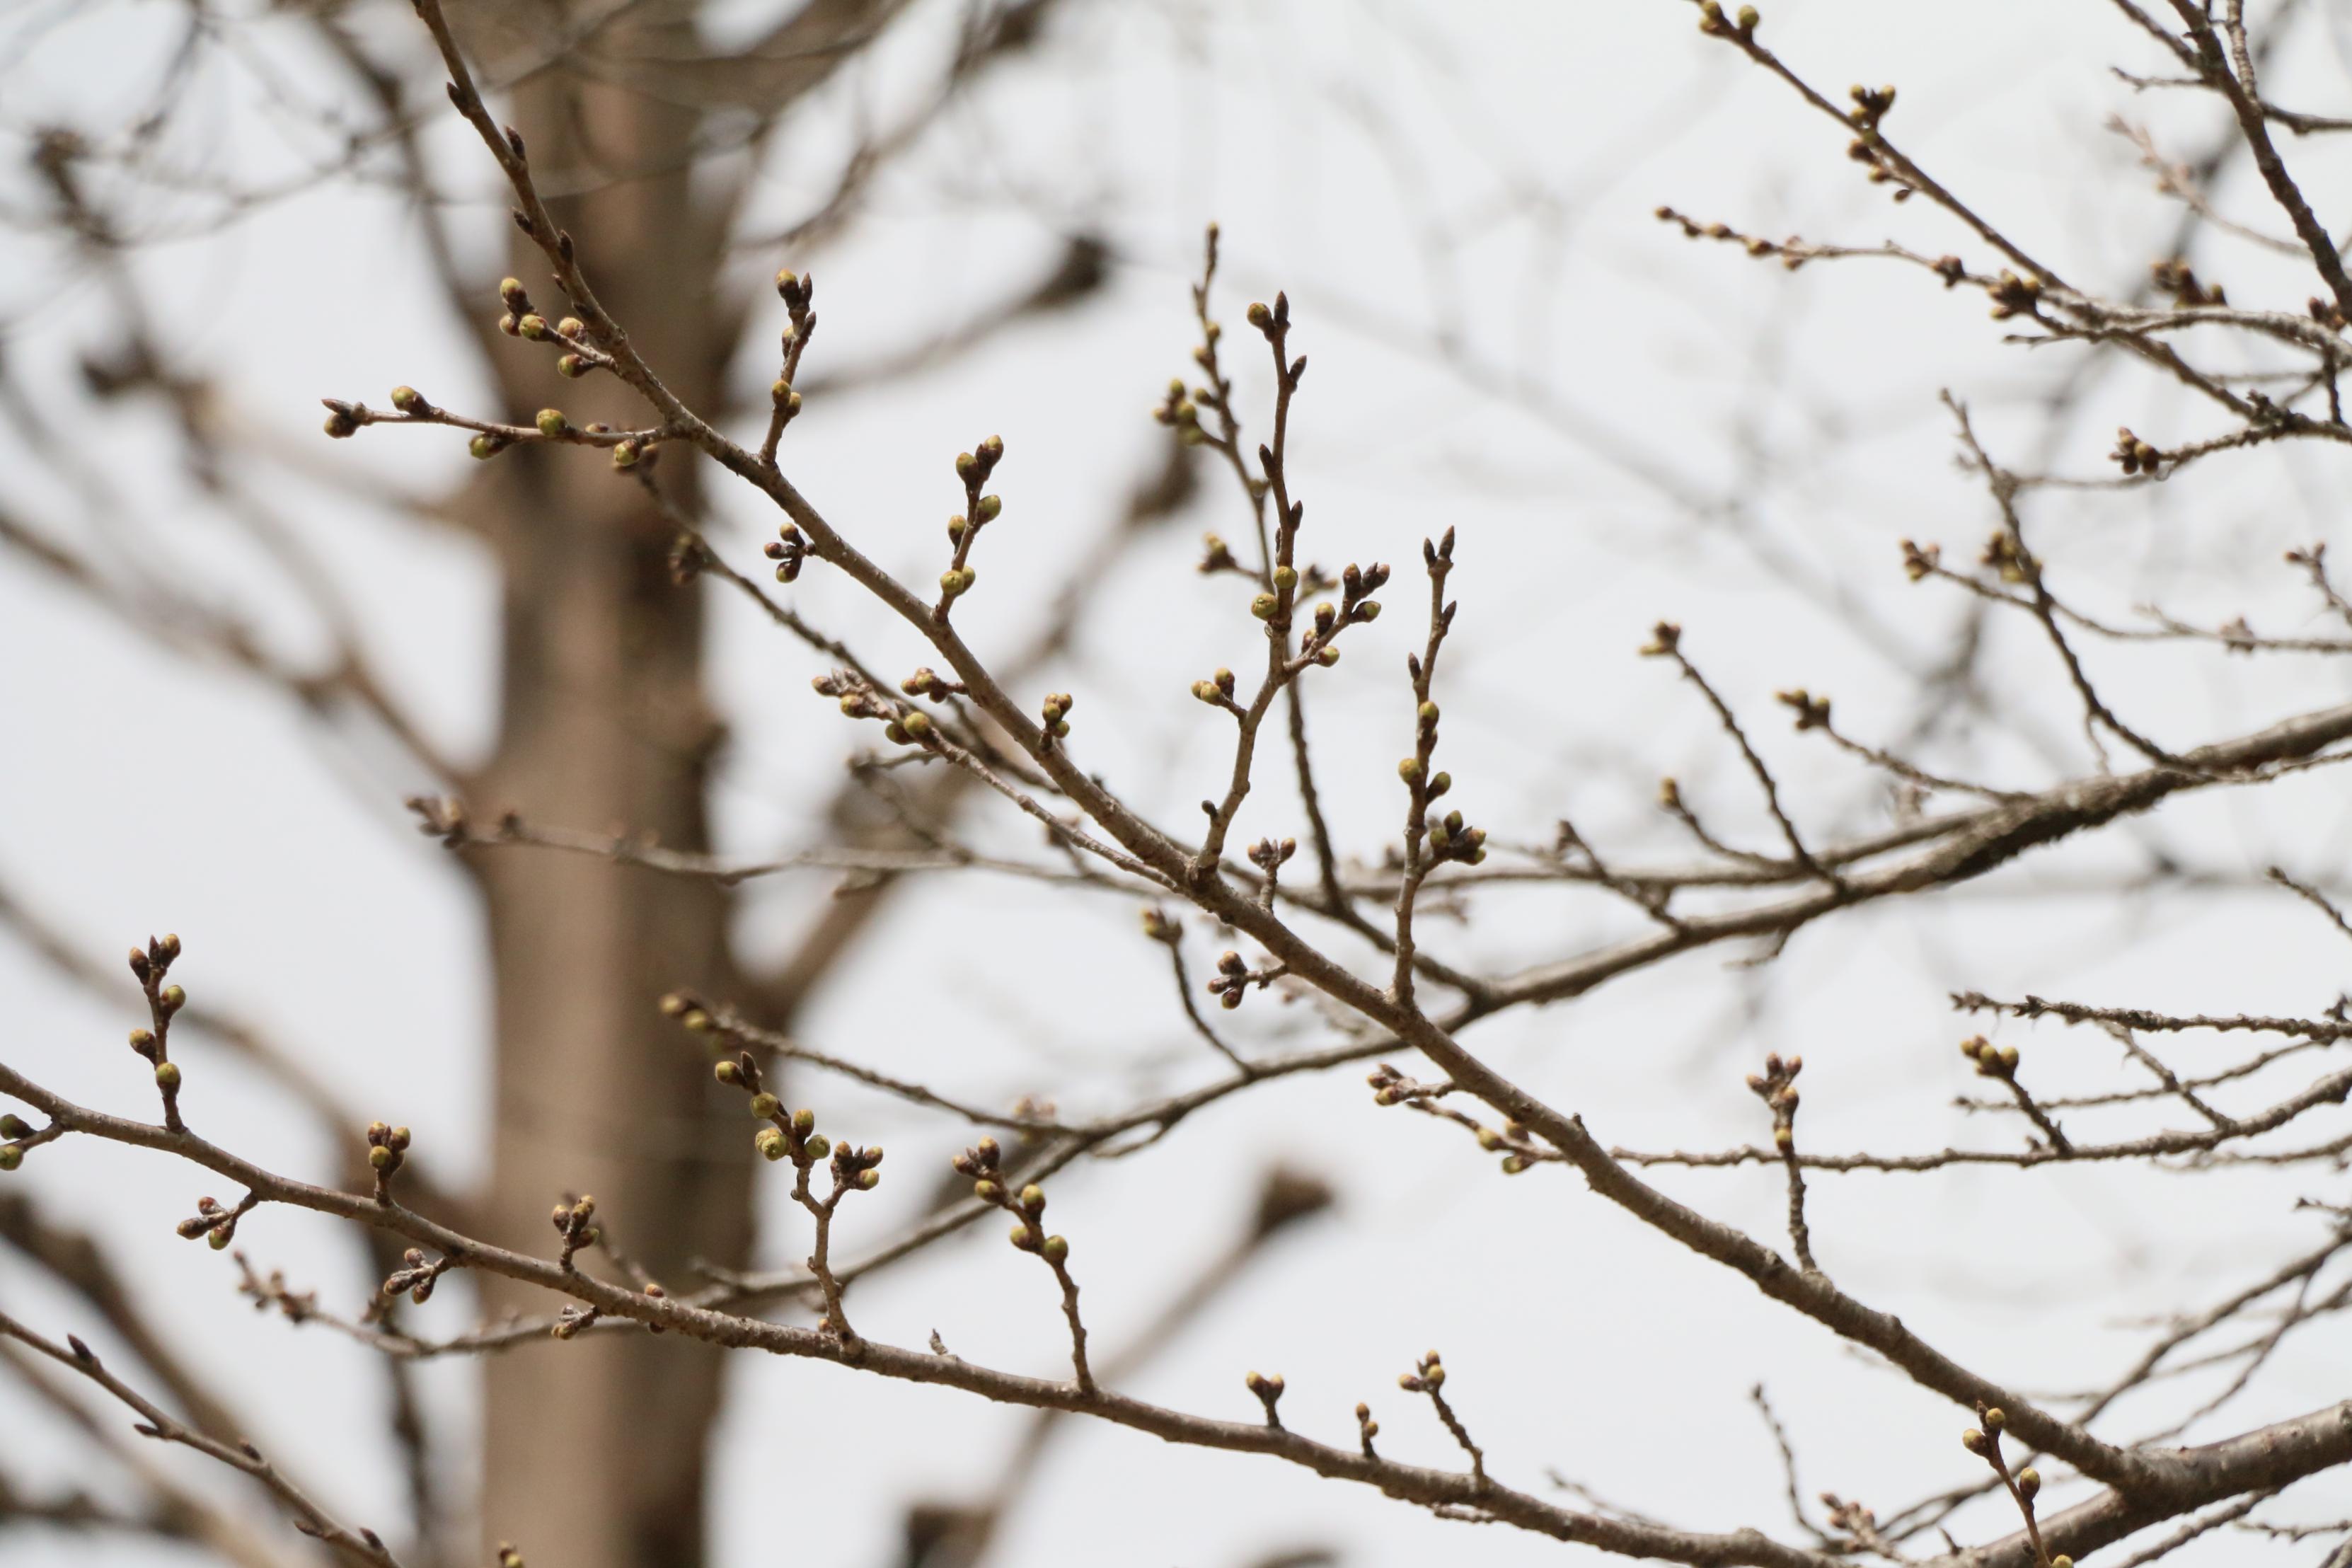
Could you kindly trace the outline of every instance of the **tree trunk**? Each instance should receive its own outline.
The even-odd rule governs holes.
[[[697,1258],[740,1266],[750,1247],[750,1128],[656,1002],[674,987],[730,991],[725,890],[582,857],[504,853],[481,859],[496,990],[496,1125],[487,1223],[504,1244],[551,1251],[550,1208],[565,1196],[592,1193],[613,1243],[675,1287]],[[498,458],[494,532],[505,580],[501,736],[480,790],[481,805],[568,826],[648,830],[674,847],[706,848],[705,774],[720,733],[703,695],[701,593],[670,580],[670,531],[635,484],[589,451],[520,447]],[[488,1360],[483,1529],[561,1568],[691,1568],[702,1559],[705,1446],[720,1398],[719,1352],[691,1342],[632,1333],[523,1347]],[[600,297],[688,403],[711,407],[724,347],[713,276],[719,247],[689,179],[698,111],[552,71],[520,90],[514,114],[561,222],[577,236]],[[508,353],[546,358],[516,379],[580,422],[643,423],[644,408],[609,376],[564,383],[541,348],[516,342]],[[535,251],[519,243],[514,268],[551,320],[564,308]],[[489,1311],[547,1310],[545,1297],[488,1282]],[[649,26],[614,47],[677,47],[679,30]],[[674,494],[692,491],[684,451],[671,451],[661,479]]]

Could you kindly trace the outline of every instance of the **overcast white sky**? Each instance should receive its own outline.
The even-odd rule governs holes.
[[[1958,596],[1903,578],[1895,542],[1937,539],[1969,557],[1992,523],[1982,493],[1953,463],[1943,387],[1975,408],[2003,459],[2094,478],[2126,420],[2161,443],[2216,431],[2179,390],[2113,371],[2053,429],[2041,404],[2075,351],[2015,348],[1973,294],[1904,268],[1820,266],[1795,275],[1670,231],[1669,204],[1773,235],[1974,247],[1926,203],[1895,207],[1843,156],[1839,134],[1661,0],[1616,5],[1072,0],[1048,48],[1006,71],[928,139],[847,239],[809,258],[745,248],[746,287],[789,262],[815,271],[825,325],[811,369],[867,363],[1026,277],[1083,227],[1108,236],[1120,266],[1107,296],[885,392],[814,403],[789,437],[793,479],[894,569],[927,574],[952,453],[1002,431],[1006,517],[967,620],[982,648],[1015,642],[1015,584],[1055,583],[1163,438],[1146,411],[1190,349],[1185,279],[1213,217],[1224,226],[1227,319],[1286,287],[1312,369],[1296,413],[1295,479],[1316,559],[1409,567],[1423,534],[1457,527],[1464,609],[1440,685],[1464,808],[1502,837],[1546,841],[1561,816],[1635,859],[1681,857],[1654,793],[1667,773],[1729,831],[1769,830],[1711,717],[1669,671],[1634,657],[1650,624],[1677,621],[1825,833],[1883,822],[1877,781],[1788,731],[1770,693],[1807,686],[1862,734],[1898,734],[1921,673],[1948,650]],[[1253,1275],[1135,1381],[1136,1393],[1234,1416],[1251,1408],[1242,1375],[1280,1371],[1291,1424],[1338,1438],[1370,1399],[1386,1449],[1450,1463],[1446,1436],[1394,1390],[1423,1349],[1445,1352],[1450,1395],[1502,1479],[1541,1490],[1549,1468],[1601,1496],[1697,1528],[1788,1531],[1781,1475],[1748,1388],[1769,1386],[1810,1488],[1885,1510],[1974,1476],[1957,1414],[1546,1172],[1508,1183],[1450,1129],[1380,1110],[1358,1073],[1241,1096],[1162,1147],[1057,1185],[1055,1208],[1109,1347],[1230,1237],[1276,1156],[1329,1175],[1343,1205]],[[350,1099],[416,1128],[440,1169],[478,1176],[485,1110],[486,985],[479,918],[445,851],[409,832],[398,797],[425,782],[357,749],[319,742],[290,705],[234,677],[159,653],[58,585],[0,556],[0,879],[94,952],[173,928],[198,999],[216,999],[294,1040]],[[2308,1013],[2345,984],[2343,939],[2294,899],[2258,887],[2263,866],[2339,884],[2346,874],[2342,784],[2331,773],[2259,795],[2217,792],[1950,894],[1874,910],[1808,931],[1777,963],[1706,953],[1478,1030],[1475,1043],[1532,1090],[1577,1110],[1605,1141],[1685,1148],[1744,1143],[1766,1131],[1741,1076],[1769,1048],[1807,1058],[1805,1137],[1811,1147],[1938,1147],[2011,1135],[1967,1117],[1948,992],[1965,986],[2185,1009]],[[494,723],[494,587],[485,561],[320,479],[330,466],[419,489],[456,483],[467,460],[455,439],[394,430],[330,447],[316,435],[319,396],[382,400],[395,381],[481,405],[393,201],[331,184],[299,186],[222,229],[200,192],[160,193],[142,264],[189,363],[217,377],[270,447],[266,481],[358,605],[372,648],[453,750],[485,744]],[[2341,1174],[2318,1168],[2191,1178],[2115,1168],[1815,1181],[1813,1234],[1823,1264],[1964,1360],[2036,1392],[2089,1386],[2138,1352],[2136,1324],[2198,1306],[2311,1244],[2297,1196],[2345,1200]],[[2184,157],[2210,144],[2219,111],[2188,95],[2137,94],[2108,68],[2154,69],[2144,38],[2095,0],[1776,0],[1765,25],[1774,47],[1832,93],[1894,82],[1905,145],[1947,183],[2088,287],[2128,289],[2173,231],[2179,211],[2104,128],[2115,113]],[[906,899],[884,944],[935,955],[914,995],[870,945],[807,1025],[849,1055],[980,1098],[1050,1090],[1067,1109],[1103,1110],[1213,1068],[1169,994],[1131,906],[1045,896],[1034,886],[943,880]],[[881,1568],[906,1502],[983,1489],[1018,1414],[823,1366],[744,1358],[735,1367],[717,1505],[718,1562],[775,1554]],[[1279,1545],[1327,1545],[1362,1568],[1433,1561],[1508,1564],[1562,1550],[1528,1536],[1452,1524],[1269,1463],[1066,1428],[999,1561],[1240,1568]],[[0,433],[0,507],[83,544],[138,556],[312,647],[268,570],[194,494],[152,407],[100,407],[75,383],[78,356],[107,341],[109,300],[16,225],[0,230],[10,367],[121,499],[98,509],[52,459]],[[324,1476],[361,1518],[395,1517],[399,1481],[367,1412],[378,1383],[331,1336],[255,1317],[223,1259],[169,1235],[201,1187],[156,1163],[105,1147],[47,1148],[14,1178],[128,1248],[145,1293],[257,1413],[256,1437]],[[2288,545],[2340,535],[2345,459],[2269,451],[2130,495],[2057,492],[2032,515],[2056,582],[2086,606],[2292,630],[2314,614],[2278,560]],[[1228,487],[1125,563],[1049,681],[1077,694],[1090,762],[1164,820],[1181,822],[1223,765],[1222,723],[1184,689],[1217,663],[1238,663],[1250,622],[1231,583],[1188,566],[1202,530],[1243,526]],[[817,667],[730,600],[712,617],[715,678],[738,731],[718,796],[726,847],[768,852],[816,831],[794,814],[858,739],[804,680]],[[61,121],[105,131],[142,99],[176,39],[184,7],[98,2],[0,8],[0,197],[34,200],[18,154],[33,129]],[[867,1333],[1050,1370],[1062,1354],[1055,1303],[990,1231],[861,1292]],[[2094,651],[2116,705],[2168,743],[2192,743],[2346,699],[2341,668],[2168,649]],[[1396,672],[1413,616],[1318,682],[1318,742],[1346,845],[1376,858],[1395,817],[1411,705]],[[142,1109],[143,1086],[119,1044],[136,994],[92,1000],[0,936],[0,1051],[85,1101]],[[1952,726],[1932,759],[2019,786],[2091,767],[2061,674],[2029,626],[1997,626],[1991,720]],[[955,7],[933,3],[776,167],[758,216],[786,221],[825,186],[838,128],[919,79]],[[1601,943],[1627,918],[1597,898],[1551,891],[1486,905],[1448,949],[1506,968]],[[959,1129],[826,1083],[827,1122],[886,1143],[899,1179],[845,1223],[887,1235],[960,1143]],[[299,170],[255,69],[215,68],[189,165],[256,182]],[[191,1059],[191,1099],[221,1139],[285,1168],[326,1169],[305,1123],[232,1063]],[[2343,1398],[2352,1357],[2336,1328],[2294,1338],[2210,1436]],[[2342,112],[2352,23],[2344,0],[2312,0],[2267,80],[2274,97]],[[258,1259],[346,1304],[361,1298],[350,1240],[297,1215],[257,1215],[240,1238]],[[1757,1170],[1665,1177],[1706,1211],[1777,1240],[1783,1192]],[[13,1472],[116,1485],[115,1472],[45,1418],[0,1423]],[[2038,1084],[2113,1086],[2105,1038],[2011,1025]],[[2250,245],[2205,241],[2233,298],[2298,310],[2304,274]],[[795,602],[820,623],[919,661],[845,584],[812,572]],[[151,1563],[171,1554],[106,1541],[0,1534],[0,1564]],[[2351,163],[2292,143],[2306,188],[2338,225],[2352,221]],[[741,939],[772,950],[821,886],[777,886],[747,912]],[[2241,884],[2188,894],[2116,890],[2160,855]],[[68,1299],[0,1257],[10,1310],[61,1333]],[[2117,1435],[2160,1426],[2216,1385],[2190,1380],[2126,1406]],[[1253,1046],[1311,1036],[1304,1006],[1252,1005],[1233,1025]],[[237,37],[290,81],[320,79],[246,4]],[[454,195],[488,198],[488,174],[457,133],[437,144]],[[2243,221],[2283,231],[2241,164],[2220,187]],[[446,1367],[432,1384],[443,1429],[462,1441],[467,1379]],[[2273,1512],[2341,1515],[2352,1485],[2300,1488]],[[739,561],[770,526],[748,498],[725,497]],[[1288,797],[1269,790],[1244,831],[1296,831]],[[2256,1561],[2255,1542],[2226,1536],[2181,1564]],[[471,234],[488,279],[502,222],[493,200]],[[769,1261],[803,1246],[790,1215],[772,1215]],[[465,1292],[421,1315],[436,1332],[468,1321]],[[1042,957],[1071,976],[1042,998],[1021,978]],[[982,819],[987,842],[1028,847],[1017,826]]]

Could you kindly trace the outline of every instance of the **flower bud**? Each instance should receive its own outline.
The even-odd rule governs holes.
[[[757,1119],[764,1121],[772,1119],[777,1115],[782,1109],[780,1101],[773,1094],[762,1091],[752,1096],[749,1103],[751,1114]]]
[[[531,341],[545,341],[549,335],[548,325],[542,317],[535,313],[524,313],[518,318],[518,334],[523,338]]]
[[[19,1168],[23,1160],[23,1151],[13,1144],[0,1145],[0,1173],[12,1172]]]
[[[1250,605],[1250,611],[1254,617],[1263,620],[1269,620],[1279,609],[1279,600],[1275,595],[1263,593],[1254,596]]]
[[[182,1073],[177,1064],[167,1061],[156,1066],[153,1076],[158,1088],[167,1092],[178,1089],[182,1081]]]
[[[397,1159],[397,1155],[391,1150],[381,1145],[370,1148],[368,1159],[372,1168],[380,1173],[388,1172]]]
[[[740,1066],[736,1061],[730,1059],[718,1062],[714,1067],[714,1076],[719,1082],[731,1087],[741,1084],[742,1077]]]
[[[828,1139],[820,1133],[807,1137],[804,1142],[804,1148],[809,1157],[813,1160],[824,1159],[830,1152],[832,1147]]]
[[[468,446],[469,454],[478,460],[486,460],[499,454],[503,448],[505,444],[501,439],[488,433],[479,433],[471,437]]]
[[[404,384],[393,387],[389,398],[395,408],[404,414],[415,415],[424,412],[429,405],[425,398],[413,387]]]
[[[0,1139],[15,1140],[29,1137],[34,1130],[28,1123],[14,1114],[0,1115]]]
[[[761,1131],[755,1139],[755,1148],[763,1157],[772,1162],[782,1159],[787,1152],[787,1140],[782,1131],[772,1126]]]
[[[559,409],[548,408],[539,411],[535,421],[538,430],[544,437],[554,438],[562,436],[570,427],[566,416]]]
[[[186,995],[183,987],[175,984],[164,987],[159,994],[159,1001],[166,1013],[174,1013],[186,1005]]]

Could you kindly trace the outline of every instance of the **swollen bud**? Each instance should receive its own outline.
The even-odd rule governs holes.
[[[556,438],[566,433],[570,426],[565,416],[560,409],[550,408],[541,410],[536,416],[536,426],[541,435],[549,438]]]
[[[23,1151],[12,1144],[0,1145],[0,1173],[13,1172],[20,1167],[23,1160]]]
[[[177,1064],[167,1061],[157,1066],[154,1070],[154,1079],[159,1089],[168,1092],[177,1089],[181,1086],[182,1077],[181,1070]]]
[[[1069,1252],[1069,1247],[1066,1238],[1058,1235],[1047,1237],[1041,1249],[1043,1257],[1051,1264],[1059,1265],[1066,1261]]]

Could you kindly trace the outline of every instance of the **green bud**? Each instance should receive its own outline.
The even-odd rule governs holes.
[[[1032,1228],[1024,1223],[1016,1223],[1008,1233],[1008,1238],[1013,1246],[1023,1250],[1034,1250],[1037,1246],[1037,1239]]]
[[[474,435],[468,444],[469,452],[475,458],[486,460],[495,456],[503,449],[504,442],[487,433]]]
[[[535,313],[526,313],[520,317],[518,322],[519,335],[530,341],[544,341],[549,335],[548,326],[543,318]]]
[[[564,337],[575,339],[579,338],[585,333],[585,325],[579,318],[567,316],[557,322],[556,331]]]
[[[773,1094],[762,1091],[752,1096],[749,1103],[751,1116],[763,1121],[773,1119],[782,1109],[780,1101]]]
[[[175,984],[164,987],[159,995],[159,1000],[166,1012],[175,1012],[185,1005],[186,995],[183,987]]]
[[[2037,1469],[2029,1467],[2018,1471],[2016,1481],[2021,1495],[2030,1501],[2037,1495],[2042,1481]]]
[[[1263,593],[1255,596],[1251,603],[1250,611],[1254,617],[1263,620],[1269,620],[1279,609],[1279,600],[1275,595]]]
[[[992,1205],[1001,1195],[1002,1189],[997,1183],[982,1178],[974,1184],[974,1196],[980,1201]]]
[[[877,1170],[868,1169],[858,1172],[853,1183],[860,1191],[873,1191],[878,1184],[880,1177]]]
[[[574,352],[559,356],[556,365],[559,374],[567,378],[576,379],[587,374],[590,367],[589,363],[581,355]]]
[[[232,1244],[233,1234],[226,1226],[214,1228],[208,1235],[207,1242],[210,1248],[216,1251],[225,1250]]]
[[[1046,1205],[1046,1197],[1041,1187],[1033,1183],[1023,1187],[1018,1198],[1019,1205],[1024,1211],[1033,1215],[1041,1213]]]
[[[1047,1237],[1042,1247],[1042,1254],[1049,1263],[1058,1266],[1066,1262],[1069,1250],[1068,1243],[1063,1236],[1055,1235]]]
[[[1353,613],[1354,618],[1360,622],[1368,623],[1377,619],[1382,607],[1379,601],[1366,601],[1357,606]]]
[[[12,1172],[19,1168],[23,1160],[23,1150],[12,1144],[0,1145],[0,1172]]]
[[[418,414],[427,406],[426,402],[413,387],[404,384],[393,388],[390,396],[394,407],[404,414]]]
[[[560,409],[549,408],[541,410],[536,416],[536,426],[542,436],[551,438],[561,437],[570,428],[567,418]]]
[[[730,1087],[738,1085],[743,1080],[740,1066],[736,1061],[730,1059],[714,1064],[714,1075],[718,1082]]]
[[[167,1061],[157,1066],[154,1070],[154,1080],[159,1088],[168,1092],[178,1089],[182,1081],[181,1070],[177,1064]]]
[[[908,735],[919,741],[932,731],[935,726],[929,714],[921,710],[915,710],[905,715],[900,721]]]
[[[1432,799],[1439,797],[1450,791],[1452,781],[1448,773],[1441,771],[1433,776],[1430,781],[1427,793]]]
[[[832,1151],[829,1140],[822,1134],[816,1134],[806,1138],[804,1147],[811,1159],[823,1159]]]
[[[152,1031],[142,1027],[131,1030],[128,1037],[129,1044],[134,1051],[143,1053],[152,1048],[156,1038]]]
[[[793,1131],[803,1139],[814,1131],[815,1118],[812,1109],[803,1108],[793,1112],[791,1120]]]
[[[767,1127],[755,1137],[755,1148],[766,1159],[772,1162],[782,1159],[787,1152],[787,1141],[782,1131],[773,1127]]]
[[[1737,24],[1743,32],[1752,32],[1760,23],[1760,15],[1754,5],[1742,5],[1737,14]]]
[[[1424,765],[1418,757],[1408,757],[1401,761],[1397,769],[1400,777],[1409,784],[1416,783],[1423,777],[1425,771]]]
[[[992,494],[982,497],[978,504],[977,514],[979,521],[983,522],[993,521],[1002,512],[1001,498]]]
[[[30,1136],[34,1130],[28,1123],[14,1114],[0,1115],[0,1139],[21,1139]]]
[[[1279,564],[1275,567],[1271,577],[1276,591],[1288,591],[1297,584],[1297,574],[1294,568],[1286,564]]]
[[[395,1152],[385,1146],[378,1145],[370,1149],[368,1158],[370,1165],[379,1173],[388,1171],[397,1159]]]

